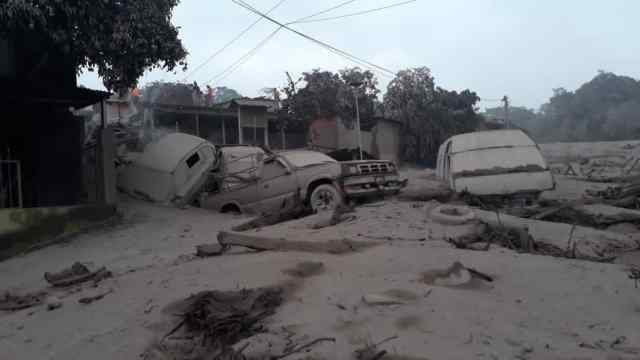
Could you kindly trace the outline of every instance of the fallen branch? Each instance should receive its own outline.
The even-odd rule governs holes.
[[[319,338],[312,341],[306,344],[302,345],[287,352],[281,355],[275,356],[273,356],[269,359],[273,360],[277,360],[282,359],[293,354],[298,353],[305,349],[310,347],[320,342],[326,341],[335,342],[336,340],[335,338],[327,337],[322,337],[324,338]]]
[[[89,304],[95,301],[99,300],[103,298],[107,295],[115,291],[112,289],[109,290],[101,294],[94,296],[80,298],[78,301],[78,303],[85,304]]]

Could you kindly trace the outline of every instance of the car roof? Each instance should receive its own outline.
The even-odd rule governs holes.
[[[482,131],[456,135],[450,138],[450,153],[455,153],[474,150],[502,147],[510,147],[535,146],[536,144],[530,137],[521,130],[517,129],[504,129],[502,130],[496,130]]]

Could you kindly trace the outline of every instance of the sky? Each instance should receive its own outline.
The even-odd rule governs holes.
[[[326,21],[291,25],[296,30],[393,72],[422,65],[430,68],[438,86],[451,90],[471,89],[482,98],[481,108],[499,106],[497,100],[507,94],[512,105],[538,109],[552,94],[552,89],[560,87],[572,90],[594,77],[599,69],[640,79],[640,20],[640,0],[565,0],[561,1],[543,0],[418,0],[408,4],[364,15]],[[229,0],[182,0],[174,10],[172,22],[181,29],[179,36],[188,52],[189,69],[185,72],[170,73],[158,70],[147,72],[139,81],[140,86],[152,81],[197,81],[202,89],[206,84],[234,88],[245,96],[260,96],[264,88],[285,86],[287,70],[295,79],[302,73],[316,68],[333,71],[358,65],[282,28],[239,67],[225,77],[218,75],[254,48],[279,26],[264,19],[195,73],[191,72],[259,17]],[[289,22],[338,5],[346,0],[319,0],[313,1],[284,0],[269,16],[282,22]],[[317,17],[336,16],[389,5],[403,0],[355,0],[347,5]],[[102,82],[95,73],[86,72],[79,76],[79,83],[91,88],[102,89]],[[265,13],[280,0],[248,0],[249,4]],[[383,73],[376,73],[383,93],[392,77]]]

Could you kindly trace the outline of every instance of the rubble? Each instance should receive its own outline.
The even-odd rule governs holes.
[[[146,352],[144,358],[148,359],[175,358],[191,358],[195,359],[206,354],[209,359],[241,359],[243,349],[235,350],[233,345],[264,330],[264,321],[275,313],[275,310],[283,303],[283,289],[278,287],[264,287],[266,288],[247,289],[236,291],[204,291],[194,295],[172,306],[172,312],[181,313],[181,319],[163,338],[160,342]],[[182,336],[173,336],[179,332]]]
[[[107,295],[113,293],[114,291],[113,289],[109,289],[108,291],[101,293],[97,295],[85,297],[78,299],[78,303],[83,304],[90,304],[103,298]]]
[[[62,302],[58,297],[53,295],[48,295],[44,302],[48,311],[54,310],[59,308],[63,306]]]
[[[622,234],[595,229],[587,227],[562,223],[526,219],[500,213],[481,210],[475,210],[478,217],[495,229],[525,229],[533,240],[534,248],[543,249],[541,253],[587,260],[602,261],[611,261],[622,252],[640,249],[640,234]],[[520,243],[517,248],[522,249],[524,245]],[[521,230],[512,230],[518,232]]]
[[[13,294],[9,292],[5,292],[0,299],[0,311],[15,311],[24,309],[36,306],[42,304],[45,297],[47,296],[45,292],[22,294],[24,295]]]
[[[106,269],[106,267],[101,267],[94,271],[90,271],[88,267],[78,262],[76,262],[69,267],[54,273],[45,272],[44,277],[47,282],[56,287],[65,287],[85,282],[90,280],[94,280],[94,282],[98,282],[104,279],[112,276],[111,272]]]
[[[478,279],[489,282],[493,282],[493,277],[472,268],[468,268],[458,261],[455,261],[450,267],[443,269],[425,271],[422,275],[422,281],[427,284],[433,285],[454,287],[466,285],[470,284],[474,279]]]

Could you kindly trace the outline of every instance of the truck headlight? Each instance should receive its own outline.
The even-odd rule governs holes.
[[[344,164],[346,165],[342,165],[342,170],[343,174],[348,175],[353,175],[358,174],[358,169],[356,165],[348,165]]]

